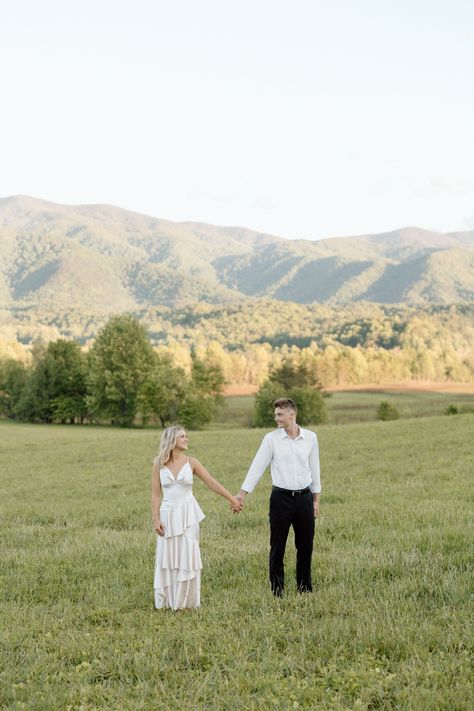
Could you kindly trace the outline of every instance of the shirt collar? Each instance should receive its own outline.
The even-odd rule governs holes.
[[[286,434],[285,428],[280,428],[280,435],[281,439],[287,438],[291,439],[287,433]],[[294,439],[296,440],[302,438],[304,439],[304,432],[302,428],[298,425],[298,429],[299,431],[298,436]]]

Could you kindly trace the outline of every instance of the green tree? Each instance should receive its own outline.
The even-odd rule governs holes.
[[[36,345],[33,351],[34,364],[23,387],[16,410],[19,418],[33,421],[38,420],[49,423],[55,420],[75,422],[76,420],[83,421],[86,411],[85,397],[86,393],[86,381],[85,358],[76,342],[60,339],[45,346],[41,344]]]
[[[137,400],[137,406],[145,425],[155,415],[160,421],[163,428],[169,424],[177,421],[179,407],[185,396],[187,381],[184,369],[173,367],[171,356],[165,354],[161,355],[155,354],[152,368],[141,384],[139,390]]]
[[[254,425],[259,426],[271,426],[274,422],[274,413],[273,404],[274,400],[280,397],[288,397],[294,400],[298,409],[297,422],[303,425],[310,423],[318,424],[326,421],[326,413],[325,404],[315,372],[304,362],[298,364],[293,362],[289,358],[285,358],[282,364],[270,371],[269,378],[262,385],[256,395],[254,409]]]
[[[210,422],[214,416],[218,407],[223,403],[223,388],[225,381],[222,369],[217,363],[199,359],[194,354],[192,358],[191,380],[186,389],[184,397],[179,406],[178,413],[179,421],[189,429],[199,429]]]
[[[146,331],[135,318],[127,315],[113,317],[100,332],[90,351],[89,358],[88,394],[87,403],[93,415],[97,418],[110,419],[113,425],[132,426],[138,407],[138,396],[141,386],[149,376],[155,363],[154,353]]]
[[[33,362],[32,367],[29,369],[27,378],[15,409],[19,420],[40,421],[47,423],[52,422],[52,410],[50,401],[49,384],[48,379],[49,377],[46,366],[46,346],[40,342],[35,344],[32,350]]]
[[[178,413],[179,422],[188,429],[200,429],[211,421],[214,415],[216,407],[215,400],[213,396],[197,390],[190,386],[185,397],[179,406]]]
[[[0,362],[0,414],[8,418],[15,419],[18,415],[18,405],[20,401],[22,392],[27,382],[29,374],[28,370],[23,363],[14,359],[10,358]]]
[[[321,392],[315,388],[307,387],[295,387],[290,389],[290,397],[294,400],[297,405],[298,411],[297,420],[300,425],[312,424],[321,424],[325,422],[327,418],[325,401]]]
[[[61,339],[54,342],[49,343],[44,357],[44,372],[47,377],[46,383],[48,388],[47,393],[51,408],[52,418],[64,422],[68,421],[72,423],[77,420],[82,423],[86,414],[86,360],[77,343]]]
[[[320,387],[315,370],[311,370],[308,364],[304,362],[296,363],[293,362],[287,357],[280,366],[271,370],[269,377],[270,381],[278,384],[286,390],[296,387]]]
[[[221,404],[223,400],[223,389],[225,380],[222,369],[218,364],[211,362],[207,362],[198,358],[193,356],[192,360],[191,379],[194,389],[199,392],[212,396],[216,404]]]
[[[282,388],[278,383],[267,380],[261,386],[255,396],[254,413],[254,424],[258,427],[267,427],[274,424],[274,415],[273,402],[278,398],[283,396],[284,392]]]

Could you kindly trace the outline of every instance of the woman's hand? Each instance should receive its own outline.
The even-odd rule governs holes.
[[[242,509],[243,504],[240,500],[233,496],[232,497],[230,501],[230,509],[235,513],[239,513]]]
[[[164,537],[165,529],[164,523],[160,520],[158,520],[154,522],[153,527],[154,525],[154,531],[159,535]]]

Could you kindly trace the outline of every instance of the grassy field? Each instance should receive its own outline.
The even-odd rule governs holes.
[[[225,502],[197,481],[194,493],[207,516],[202,525],[203,584],[201,610],[173,612],[153,610],[152,591],[154,540],[149,521],[149,476],[159,432],[87,427],[37,426],[0,423],[1,591],[0,708],[9,710],[68,711],[179,709],[233,710],[354,709],[460,710],[472,708],[469,640],[470,516],[474,415],[407,419],[386,423],[375,422],[318,427],[322,458],[322,516],[315,531],[314,594],[301,596],[294,591],[294,547],[291,539],[287,554],[288,590],[282,601],[271,598],[267,581],[269,475],[265,476],[239,516],[230,515]],[[263,432],[258,430],[214,429],[191,435],[191,449],[230,490],[237,490]]]
[[[399,411],[401,417],[421,417],[444,414],[449,405],[453,405],[458,408],[459,414],[474,413],[474,393],[460,393],[405,391],[398,392],[374,391],[368,391],[341,391],[332,393],[326,400],[328,424],[342,424],[375,421],[377,417],[377,409],[381,401],[386,400],[395,406]],[[217,418],[221,427],[231,427],[235,426],[246,427],[251,426],[254,395],[233,395],[225,398],[225,404],[219,413]]]

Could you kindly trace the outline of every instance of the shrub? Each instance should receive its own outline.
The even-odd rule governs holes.
[[[256,396],[254,411],[254,424],[258,427],[274,426],[274,413],[273,404],[274,400],[280,397],[288,397],[294,400],[298,408],[297,421],[300,425],[313,424],[319,424],[325,422],[326,418],[326,411],[324,399],[320,391],[313,387],[308,386],[294,387],[286,390],[279,384],[268,380],[261,387]]]
[[[304,387],[295,387],[290,390],[290,396],[295,402],[298,408],[297,421],[300,425],[313,424],[320,424],[326,422],[326,406],[321,392],[313,387],[306,386]]]
[[[377,412],[377,419],[384,421],[395,420],[399,418],[400,414],[397,408],[392,404],[387,401],[382,401],[379,406]]]
[[[457,406],[450,404],[445,411],[445,414],[448,415],[455,415],[459,414],[459,410]]]
[[[186,395],[184,399],[179,406],[178,411],[178,420],[182,425],[188,429],[196,430],[200,429],[210,422],[215,411],[215,400],[212,396],[195,391],[190,390]]]

